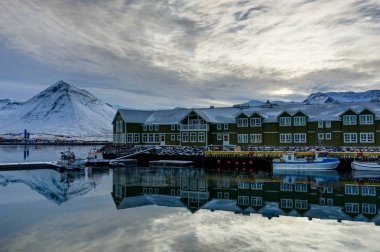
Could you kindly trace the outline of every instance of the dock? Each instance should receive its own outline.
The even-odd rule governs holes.
[[[149,165],[152,166],[189,166],[193,165],[193,161],[175,160],[156,160],[152,161],[149,161]]]
[[[61,167],[54,162],[22,162],[20,163],[0,163],[0,170],[4,171],[9,170],[19,170],[30,169],[53,168],[55,169]]]

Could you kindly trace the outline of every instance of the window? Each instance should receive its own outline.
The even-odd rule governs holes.
[[[238,118],[237,121],[237,127],[248,127],[248,118]]]
[[[171,195],[175,195],[174,196],[176,195],[176,190],[175,189],[171,189]]]
[[[281,199],[281,208],[293,208],[293,200],[291,199]]]
[[[217,134],[217,140],[220,141],[222,140],[222,134]]]
[[[155,131],[159,131],[159,125],[155,125]]]
[[[160,141],[159,134],[154,134],[154,142],[158,143]]]
[[[198,135],[198,142],[205,142],[205,133],[203,132],[199,132]]]
[[[228,130],[228,124],[224,124],[223,127],[224,130]]]
[[[333,206],[333,198],[327,198],[327,205],[329,206]]]
[[[225,199],[229,199],[229,192],[224,192],[224,197]]]
[[[325,121],[325,127],[327,128],[331,128],[331,121]]]
[[[357,124],[356,119],[357,116],[355,115],[344,115],[343,118],[343,125],[355,125]]]
[[[250,142],[253,143],[261,143],[262,141],[262,134],[250,134]]]
[[[306,143],[306,133],[295,133],[294,136],[294,143]]]
[[[181,129],[181,125],[179,123],[177,126],[177,130],[180,130]]]
[[[222,129],[222,125],[221,124],[217,124],[217,130],[221,130]]]
[[[280,126],[291,126],[291,117],[281,117],[279,118],[280,122]]]
[[[249,189],[250,185],[250,183],[246,181],[242,181],[238,184],[238,188],[241,189]]]
[[[291,143],[292,141],[292,134],[288,133],[284,133],[286,134],[280,134],[280,143]]]
[[[333,192],[333,187],[325,187],[326,192],[330,194],[334,193]]]
[[[200,179],[198,182],[198,188],[202,191],[206,190],[205,189],[205,180]]]
[[[283,191],[293,191],[293,185],[291,184],[286,183],[282,183],[280,187],[280,190]]]
[[[219,199],[223,198],[223,193],[221,192],[217,192],[217,198]]]
[[[327,140],[331,140],[331,133],[325,133],[325,139]]]
[[[346,212],[351,213],[359,213],[359,204],[357,203],[347,203],[346,202],[345,207]]]
[[[116,122],[115,128],[116,126],[116,133],[121,133],[123,130],[123,122],[118,120]]]
[[[302,116],[298,116],[293,118],[294,120],[294,126],[305,126],[306,124],[306,117]]]
[[[324,126],[324,125],[323,121],[318,121],[318,128],[323,128]]]
[[[321,205],[325,205],[325,198],[320,198],[319,201],[320,206]]]
[[[133,143],[133,134],[132,133],[128,133],[127,136],[127,143]]]
[[[159,194],[159,189],[157,188],[155,188],[155,194]]]
[[[360,142],[363,143],[373,143],[374,141],[374,133],[360,133]]]
[[[181,135],[179,133],[177,136],[177,141],[180,141],[181,139]]]
[[[298,209],[307,209],[308,207],[308,201],[306,200],[302,200],[296,199],[295,202],[295,208]]]
[[[360,124],[366,125],[371,124],[373,124],[373,115],[359,115],[359,118]]]
[[[171,131],[175,131],[176,128],[175,125],[171,125]]]
[[[176,139],[176,135],[172,134],[171,137],[171,141],[175,141]]]
[[[262,190],[263,188],[263,183],[261,182],[255,182],[251,183],[251,189],[256,190]]]
[[[357,141],[357,133],[344,133],[344,142],[347,143],[356,143]]]
[[[182,142],[188,142],[189,141],[188,137],[188,133],[186,132],[184,133],[182,133]]]
[[[308,191],[307,184],[296,184],[294,189],[295,189],[296,192],[306,192]]]
[[[251,205],[254,206],[262,206],[262,197],[251,197]]]
[[[143,188],[143,193],[147,193],[147,188]]]
[[[249,197],[247,196],[238,196],[238,204],[241,205],[249,205]]]
[[[134,141],[135,143],[139,143],[140,141],[140,134],[136,134],[138,133],[134,134]]]
[[[143,127],[143,131],[147,131],[147,125],[144,125]]]
[[[248,134],[238,134],[237,137],[237,142],[240,143],[248,143]]]
[[[365,196],[376,196],[376,188],[373,186],[363,186],[361,187],[362,195]]]
[[[318,140],[324,140],[324,133],[318,133]]]
[[[376,214],[376,204],[372,204],[364,203],[362,205],[362,213],[367,214]]]
[[[142,137],[142,141],[143,143],[147,143],[148,141],[147,142],[148,138],[147,140],[147,134],[143,134]]]
[[[253,127],[260,127],[262,123],[262,119],[260,118],[250,118],[250,126]]]
[[[352,195],[358,195],[359,193],[359,187],[356,185],[345,185],[345,194]]]
[[[153,131],[153,125],[149,125],[149,131]]]
[[[196,142],[197,138],[196,140],[197,134],[196,132],[191,132],[190,135],[190,142]]]

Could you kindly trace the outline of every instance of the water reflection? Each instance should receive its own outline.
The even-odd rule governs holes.
[[[154,168],[127,167],[114,169],[113,178],[113,187],[112,196],[118,209],[134,208],[149,205],[187,208],[192,214],[203,208],[212,211],[222,210],[244,215],[259,214],[268,218],[283,216],[292,216],[323,219],[334,219],[338,221],[346,220],[372,222],[380,226],[379,204],[380,184],[380,175],[373,172],[365,172],[339,175],[336,171],[317,171],[313,172],[297,171],[279,171],[273,174],[262,172],[248,174],[228,172],[208,171],[197,168]]]
[[[100,183],[101,177],[91,171],[86,170],[86,173],[61,173],[54,170],[46,169],[39,170],[31,170],[9,171],[4,171],[0,172],[0,185],[7,186],[10,184],[23,183],[49,200],[59,205],[73,198],[84,195],[96,187]]]

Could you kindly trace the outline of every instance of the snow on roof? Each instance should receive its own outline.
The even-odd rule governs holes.
[[[228,211],[235,212],[240,212],[243,210],[236,204],[236,200],[226,199],[214,199],[210,201],[203,206],[202,205],[202,209],[208,209],[213,211],[216,210]]]
[[[255,106],[244,108],[229,107],[211,108],[183,109],[162,110],[154,111],[129,110],[119,109],[119,111],[126,122],[152,124],[176,124],[181,122],[187,115],[193,111],[209,123],[235,123],[236,117],[243,113],[250,116],[256,113],[262,116],[265,122],[278,122],[278,116],[285,112],[293,116],[297,113],[300,112],[308,116],[309,121],[323,121],[330,120],[332,121],[341,120],[341,115],[348,110],[351,110],[358,114],[367,109],[375,114],[375,118],[380,118],[380,102],[358,102],[356,103],[337,103],[315,104],[290,103],[277,106],[267,107],[269,106]]]
[[[326,206],[315,205],[311,205],[311,207],[304,215],[305,217],[309,217],[323,219],[332,219],[347,220],[351,220],[352,218],[344,212],[343,213],[342,207]]]
[[[154,205],[170,207],[185,207],[185,206],[180,199],[181,198],[176,196],[158,195],[152,195],[144,194],[146,195],[141,195],[132,197],[128,197],[124,198],[118,207],[118,209],[121,209],[139,207],[149,205]]]

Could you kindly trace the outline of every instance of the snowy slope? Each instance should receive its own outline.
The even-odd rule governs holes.
[[[57,204],[61,204],[75,197],[83,195],[95,188],[99,183],[98,181],[84,178],[74,180],[66,175],[53,170],[24,170],[20,171],[5,171],[0,173],[0,186],[7,186],[8,184],[19,183],[25,184],[35,191]]]
[[[328,103],[335,102],[345,103],[348,102],[361,102],[376,101],[380,101],[380,90],[368,90],[370,91],[360,92],[336,92],[318,93],[314,93],[310,95],[309,96],[303,103],[314,104]]]
[[[59,81],[32,98],[23,104],[14,109],[0,113],[0,133],[4,134],[11,133],[21,133],[26,129],[32,134],[48,134],[68,136],[78,139],[87,139],[110,140],[112,137],[112,127],[111,123],[116,111],[114,108],[98,99],[88,92],[70,85],[62,81]]]

